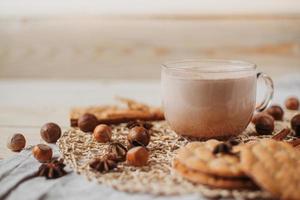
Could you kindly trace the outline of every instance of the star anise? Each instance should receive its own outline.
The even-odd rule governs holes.
[[[151,123],[138,120],[134,121],[132,121],[127,123],[126,127],[130,129],[136,126],[140,126],[143,127],[148,130],[152,128],[153,127],[153,123],[152,125]]]
[[[49,162],[41,164],[37,173],[37,176],[43,176],[47,178],[45,179],[53,179],[61,177],[67,174],[68,173],[64,170],[65,164],[63,163],[63,159],[59,159],[59,161],[56,157]]]
[[[125,161],[127,152],[127,148],[125,146],[118,142],[114,142],[110,144],[108,148],[109,153],[115,155],[115,161],[120,162]]]
[[[99,172],[107,172],[117,167],[117,163],[115,159],[116,159],[115,155],[111,154],[107,154],[107,155],[101,157],[95,158],[89,163],[89,166],[93,169]]]

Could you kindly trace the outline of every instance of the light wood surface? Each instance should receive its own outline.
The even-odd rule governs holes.
[[[160,0],[159,2],[150,0],[125,0],[95,1],[73,0],[71,4],[68,0],[55,0],[42,2],[38,0],[28,0],[25,2],[17,0],[11,0],[9,1],[0,1],[0,17],[14,17],[27,16],[32,17],[77,15],[85,16],[88,15],[96,16],[103,15],[139,15],[143,14],[150,15],[199,15],[224,14],[228,15],[247,14],[254,15],[261,14],[265,15],[272,14],[286,15],[287,14],[300,14],[300,2],[297,0],[250,0],[228,0],[224,1],[214,0],[185,0],[184,2],[181,0]]]
[[[217,18],[213,16],[198,18],[180,16],[176,18],[166,18],[157,16],[158,18],[145,18],[138,16],[128,18],[94,17],[80,17],[68,17],[5,19],[0,17],[0,78],[28,78],[83,79],[160,79],[160,64],[168,60],[187,58],[211,58],[247,60],[258,64],[259,68],[274,77],[278,77],[285,74],[294,73],[300,74],[300,17],[281,16],[273,18],[248,18],[243,17],[229,18],[225,16]]]
[[[0,80],[0,91],[1,95],[0,102],[0,158],[5,158],[16,153],[10,151],[6,146],[7,138],[15,133],[23,133],[27,140],[27,145],[32,145],[43,142],[40,137],[40,128],[44,123],[51,122],[58,123],[64,130],[69,128],[69,111],[71,106],[114,104],[118,103],[114,100],[115,95],[133,98],[152,105],[160,105],[159,81],[49,81],[11,80]]]

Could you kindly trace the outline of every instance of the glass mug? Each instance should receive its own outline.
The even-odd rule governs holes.
[[[162,101],[165,117],[173,130],[179,134],[189,136],[201,138],[222,138],[239,134],[246,129],[252,118],[254,111],[263,111],[270,103],[273,96],[274,87],[272,79],[264,73],[257,73],[255,64],[242,61],[220,60],[184,60],[166,63],[162,66],[161,77]],[[257,79],[263,79],[268,89],[262,103],[256,106],[256,97]]]

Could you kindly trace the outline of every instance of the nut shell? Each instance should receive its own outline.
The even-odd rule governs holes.
[[[35,146],[34,147],[32,151],[33,155],[38,161],[42,163],[49,162],[52,158],[53,153],[51,147],[47,146],[49,145],[41,144],[39,144]]]
[[[52,123],[47,123],[43,125],[40,131],[40,132],[42,139],[48,143],[54,143],[60,138],[61,134],[61,129],[57,124],[50,122]]]
[[[148,131],[148,130],[143,127],[139,126],[135,126],[137,127],[132,128],[129,133],[127,137],[128,141],[131,147],[132,146],[147,146],[149,144],[150,140],[150,135]]]
[[[272,133],[274,129],[274,120],[271,116],[267,115],[263,115],[263,116],[258,117],[255,125],[256,132],[261,135],[267,135],[272,134]]]
[[[93,131],[98,124],[98,121],[95,115],[87,113],[79,117],[78,122],[78,127],[84,132],[93,132]]]
[[[300,105],[299,100],[297,97],[290,97],[286,99],[285,104],[286,108],[290,110],[298,110],[299,108],[299,103]]]
[[[7,145],[7,147],[11,150],[15,152],[19,152],[20,151],[24,148],[26,144],[26,140],[24,136],[22,134],[18,133],[15,134],[8,138]]]
[[[112,136],[112,131],[110,127],[108,125],[104,124],[101,124],[97,126],[96,127],[93,132],[93,136],[96,141],[101,143],[105,143],[110,141]]]
[[[135,147],[131,149],[128,151],[126,156],[127,164],[134,166],[139,167],[147,165],[149,157],[149,153],[147,149],[145,147],[139,146],[140,147]]]
[[[263,112],[259,112],[261,113],[258,113],[254,115],[253,114],[252,120],[251,120],[253,124],[256,124],[257,121],[260,117],[268,115],[266,116],[271,116],[268,114]]]
[[[266,112],[268,114],[272,116],[275,120],[279,120],[282,121],[283,119],[284,112],[282,108],[278,105],[273,105],[267,109]]]

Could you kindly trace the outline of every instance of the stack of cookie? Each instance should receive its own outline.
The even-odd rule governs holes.
[[[209,186],[214,188],[235,189],[261,189],[270,192],[275,198],[290,199],[300,199],[300,151],[295,148],[289,143],[266,138],[247,144],[239,144],[233,145],[228,142],[223,142],[215,140],[209,140],[205,142],[191,142],[179,150],[174,160],[173,164],[175,171],[185,178],[192,182]]]

